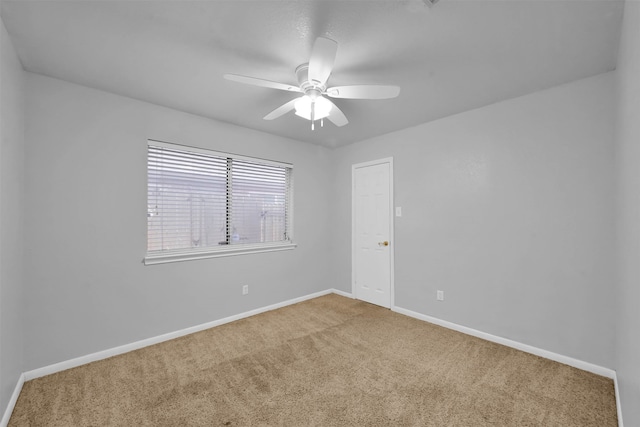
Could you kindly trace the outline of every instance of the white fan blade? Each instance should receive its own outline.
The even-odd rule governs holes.
[[[352,85],[348,86],[341,86],[329,88],[326,91],[326,95],[335,98],[362,99],[388,99],[397,97],[400,91],[400,87],[389,85]]]
[[[309,62],[308,75],[308,80],[314,82],[320,85],[324,85],[329,77],[332,71],[337,51],[337,42],[327,38],[322,37],[318,37],[314,44]]]
[[[270,113],[264,117],[264,120],[272,120],[277,118],[281,116],[294,109],[294,106],[295,102],[300,98],[296,98],[288,102],[277,108]]]
[[[298,86],[285,84],[262,79],[257,78],[238,75],[230,74],[225,74],[224,77],[225,79],[241,83],[257,86],[276,89],[295,92],[300,92],[300,88]]]
[[[349,123],[346,117],[342,111],[332,102],[328,100],[332,105],[328,118],[332,123],[339,127],[343,126]]]

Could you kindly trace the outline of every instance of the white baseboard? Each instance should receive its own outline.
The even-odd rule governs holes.
[[[615,394],[618,424],[619,427],[623,427],[623,419],[621,405],[619,390],[619,386],[617,377],[617,373],[614,372],[614,378],[613,376]]]
[[[332,292],[338,295],[349,298],[353,299],[354,297],[352,293],[350,293],[343,291],[335,289],[332,289]]]
[[[25,381],[25,375],[21,374],[18,379],[16,386],[2,418],[0,422],[0,427],[5,427],[8,425],[10,418],[19,396]]]
[[[146,339],[105,350],[57,363],[25,372],[24,379],[26,381],[55,373],[114,356],[180,337],[262,313],[332,293],[336,293],[342,295],[342,291],[338,291],[331,289],[318,292],[271,305],[206,323]]]
[[[569,357],[522,343],[473,329],[406,309],[395,306],[391,309],[396,312],[450,329],[513,348],[538,356],[561,363],[602,376],[612,379],[615,379],[615,371],[611,369]]]

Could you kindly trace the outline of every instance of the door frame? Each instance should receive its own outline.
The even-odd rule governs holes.
[[[390,310],[395,306],[394,302],[395,298],[394,286],[395,264],[394,257],[395,249],[394,228],[395,224],[394,207],[394,184],[393,161],[393,156],[381,159],[354,164],[352,166],[352,174],[351,197],[352,207],[351,211],[352,215],[351,264],[351,270],[352,294],[353,298],[357,299],[357,291],[355,278],[356,276],[356,265],[355,261],[356,253],[356,218],[355,177],[356,169],[369,166],[373,166],[381,164],[389,164],[389,239],[391,246],[389,253],[390,271]]]

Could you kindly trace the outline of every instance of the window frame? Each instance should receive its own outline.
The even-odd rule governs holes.
[[[146,254],[143,260],[144,265],[150,265],[174,262],[258,253],[292,250],[298,246],[294,241],[294,193],[293,189],[294,181],[293,164],[217,151],[196,147],[150,139],[148,139],[146,146],[147,151],[146,162],[146,194],[147,200],[145,206],[148,207],[149,183],[149,146],[185,151],[200,154],[225,158],[257,164],[279,167],[288,168],[288,195],[286,216],[287,220],[287,241],[263,243],[255,243],[213,246],[202,248],[188,248],[149,252],[147,247]],[[147,219],[146,234],[148,240],[149,232],[149,224]]]

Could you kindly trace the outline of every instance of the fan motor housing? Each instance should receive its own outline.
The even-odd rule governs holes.
[[[299,84],[301,91],[313,99],[315,99],[323,94],[326,89],[324,85],[315,84],[309,80],[308,76],[308,72],[309,64],[305,63],[297,67],[295,71],[296,77]]]

